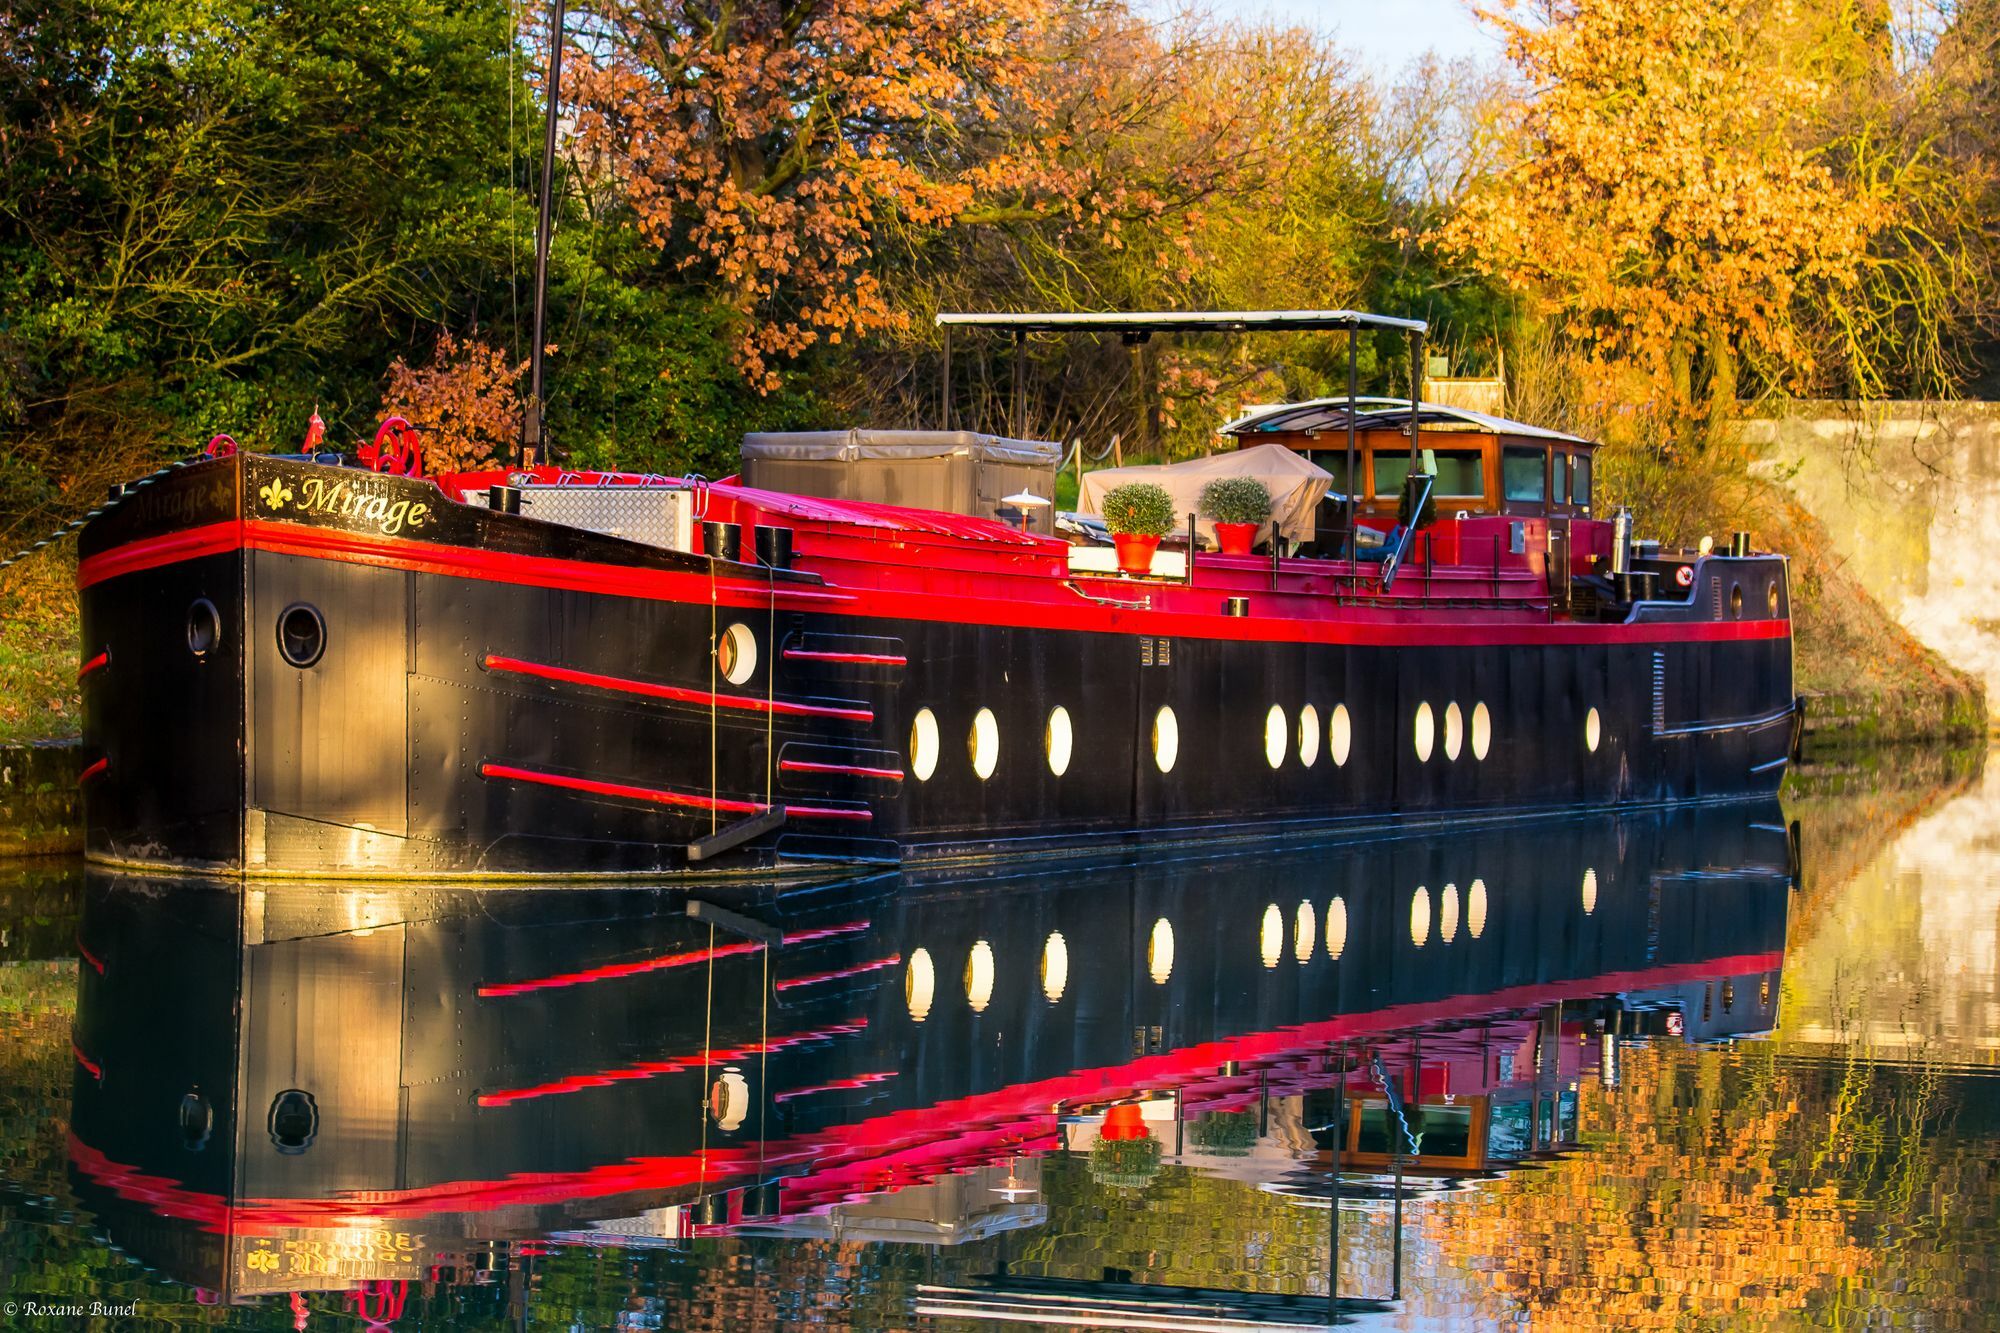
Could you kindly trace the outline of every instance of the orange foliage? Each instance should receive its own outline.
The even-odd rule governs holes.
[[[1433,238],[1446,252],[1465,258],[1541,301],[1597,361],[1634,365],[1684,403],[1688,396],[1686,363],[1697,348],[1719,364],[1731,397],[1735,354],[1760,354],[1783,382],[1798,383],[1810,369],[1809,352],[1793,320],[1803,293],[1853,288],[1871,236],[1889,221],[1882,206],[1836,180],[1807,148],[1805,129],[1835,91],[1802,75],[1783,56],[1776,35],[1795,30],[1800,19],[1788,0],[1558,0],[1548,22],[1521,17],[1522,0],[1500,0],[1482,15],[1505,35],[1510,58],[1535,92],[1509,105],[1501,127],[1518,146],[1516,160],[1473,194]]]
[[[471,336],[461,342],[441,330],[429,365],[417,370],[398,357],[390,367],[383,402],[384,413],[404,415],[423,433],[426,468],[435,473],[491,466],[520,436],[524,416],[517,386],[527,364],[509,365],[504,351]]]

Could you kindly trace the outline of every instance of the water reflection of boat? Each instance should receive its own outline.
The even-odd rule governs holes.
[[[1769,1026],[1786,922],[1788,844],[1774,807],[1707,807],[1639,817],[1557,821],[1240,856],[846,880],[719,908],[670,889],[235,888],[203,880],[95,878],[83,910],[71,1170],[115,1242],[174,1276],[236,1296],[475,1272],[496,1243],[530,1238],[623,1243],[758,1231],[949,1242],[1038,1223],[1038,1155],[1083,1153],[1110,1184],[1178,1159],[1294,1190],[1340,1146],[1345,1170],[1367,1173],[1394,1156],[1412,1177],[1486,1172],[1574,1141],[1572,1082],[1614,1075],[1618,1033],[1664,1029],[1671,1011],[1693,1036]],[[1392,1110],[1422,1119],[1421,1142],[1395,1144],[1386,1127]],[[1323,1106],[1336,1080],[1350,1114],[1343,1130]]]

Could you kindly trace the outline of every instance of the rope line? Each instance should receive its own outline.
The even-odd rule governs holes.
[[[1388,1076],[1379,1051],[1372,1054],[1372,1068],[1376,1083],[1383,1092],[1389,1108],[1401,1125],[1403,1136],[1408,1145],[1412,1156],[1420,1156],[1420,1143],[1418,1138],[1411,1132],[1400,1094],[1390,1090]]]
[[[1,571],[72,535],[95,519],[113,511],[139,491],[195,460],[184,460],[168,464],[155,472],[121,487],[119,493],[101,505],[59,526],[47,536],[20,550],[0,562]]]

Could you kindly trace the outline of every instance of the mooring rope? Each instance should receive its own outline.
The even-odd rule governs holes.
[[[183,460],[169,464],[150,474],[120,487],[117,494],[108,498],[105,503],[58,527],[49,535],[18,551],[0,562],[1,571],[72,535],[93,520],[116,509],[139,490],[159,480],[195,460]]]
[[[1376,1082],[1383,1092],[1389,1108],[1397,1118],[1412,1156],[1420,1155],[1420,1142],[1410,1129],[1400,1094],[1391,1090],[1385,1068],[1379,1051],[1372,1054],[1372,1068]]]

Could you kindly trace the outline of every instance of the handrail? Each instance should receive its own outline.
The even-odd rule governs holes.
[[[1410,521],[1404,525],[1397,546],[1384,558],[1381,577],[1381,587],[1386,591],[1392,588],[1397,571],[1404,559],[1420,523],[1425,506],[1429,503],[1436,478],[1432,474],[1411,472],[1405,479],[1406,494],[1413,497],[1409,507]]]

